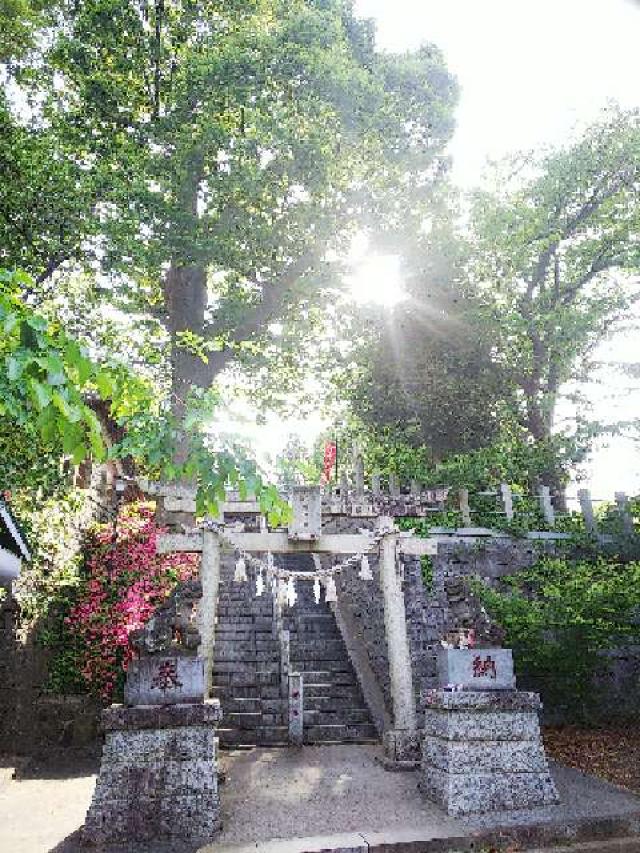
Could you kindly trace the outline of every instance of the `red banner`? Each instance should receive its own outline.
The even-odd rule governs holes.
[[[337,454],[337,445],[333,442],[329,442],[325,444],[323,470],[323,482],[326,483],[330,481],[333,468],[336,462]]]

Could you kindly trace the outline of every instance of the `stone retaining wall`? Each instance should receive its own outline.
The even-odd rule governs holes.
[[[28,755],[43,755],[57,749],[73,749],[97,753],[99,746],[99,723],[100,703],[87,696],[58,696],[45,692],[49,657],[47,650],[28,640],[24,643],[16,637],[16,603],[9,598],[0,606],[0,751]]]

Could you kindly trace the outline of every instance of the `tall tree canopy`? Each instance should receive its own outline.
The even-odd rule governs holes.
[[[427,234],[420,230],[411,237],[406,232],[395,248],[402,253],[405,295],[401,302],[383,314],[374,308],[368,313],[369,332],[355,358],[357,368],[347,386],[353,412],[361,423],[385,444],[403,443],[412,448],[426,448],[428,458],[435,462],[452,453],[467,452],[489,444],[496,437],[505,408],[499,404],[510,394],[505,373],[493,358],[493,336],[481,317],[482,304],[466,278],[467,246],[456,231],[450,207],[433,220]]]
[[[554,432],[554,416],[562,390],[570,381],[589,379],[595,347],[624,319],[640,295],[640,114],[611,110],[570,145],[538,155],[520,155],[498,166],[494,189],[474,192],[467,216],[458,218],[457,230],[449,224],[397,243],[404,258],[408,298],[385,317],[376,316],[370,327],[371,338],[357,356],[358,370],[350,392],[354,412],[384,447],[424,448],[419,464],[484,447],[497,440],[539,448],[540,464],[532,475],[560,484],[559,471],[571,460],[581,459],[595,425],[577,423],[572,448]],[[418,459],[406,453],[397,458]]]
[[[170,345],[172,410],[180,417],[191,386],[207,387],[237,353],[260,344],[271,321],[294,314],[300,300],[308,299],[327,275],[326,251],[340,249],[346,236],[369,222],[397,224],[409,207],[423,202],[443,166],[442,150],[451,133],[456,87],[433,46],[403,57],[376,53],[371,24],[355,17],[349,0],[270,0],[201,2],[158,0],[79,0],[63,4],[37,50],[15,64],[16,79],[37,105],[27,126],[5,106],[6,138],[0,156],[15,171],[14,189],[4,188],[0,225],[5,264],[22,264],[40,280],[40,299],[62,286],[54,271],[82,266],[104,273],[95,280],[102,299],[161,324]]]
[[[640,245],[640,112],[613,112],[589,128],[577,142],[541,157],[521,156],[511,163],[515,185],[503,167],[495,192],[477,192],[472,214],[473,258],[469,273],[483,294],[492,314],[497,359],[507,367],[519,392],[518,419],[533,440],[546,440],[551,436],[559,393],[566,381],[587,377],[593,350],[626,314],[639,297]]]

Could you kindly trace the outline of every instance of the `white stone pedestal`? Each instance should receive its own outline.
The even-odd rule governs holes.
[[[512,690],[498,691],[447,691],[438,688],[425,694],[425,719],[420,788],[426,797],[442,806],[451,816],[512,809],[522,809],[558,803],[558,795],[548,767],[541,738],[538,715],[541,705],[538,694]]]

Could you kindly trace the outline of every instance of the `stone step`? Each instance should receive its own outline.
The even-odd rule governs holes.
[[[336,684],[329,681],[325,683],[307,683],[307,677],[305,674],[304,679],[304,691],[305,703],[309,700],[316,698],[323,700],[329,699],[333,700],[350,702],[352,705],[361,700],[361,693],[359,688],[353,684],[344,685],[340,684]]]
[[[270,617],[260,616],[229,614],[218,613],[218,624],[223,624],[227,626],[245,626],[249,629],[256,629],[273,630],[273,621]]]
[[[341,674],[332,674],[332,678],[329,674],[311,673],[305,673],[303,682],[305,691],[311,688],[319,688],[315,695],[334,695],[334,689],[338,687],[345,687],[353,689],[358,688],[354,681],[349,675]]]
[[[305,702],[304,719],[304,726],[340,725],[349,726],[353,724],[370,723],[370,716],[367,708],[353,709],[355,708],[338,710],[331,712],[320,710],[307,710]]]
[[[254,638],[264,640],[271,638],[275,641],[277,639],[272,626],[240,625],[225,621],[219,621],[215,630],[216,643],[220,638],[225,639],[232,639],[236,638],[240,640]]]
[[[229,728],[219,728],[216,730],[222,747],[247,746],[283,746],[288,745],[288,726],[263,726],[251,731],[246,731]]]
[[[329,630],[337,628],[337,624],[333,614],[321,614],[309,612],[310,613],[297,613],[293,618],[286,615],[283,616],[283,622],[285,626],[291,630],[303,629],[307,628],[316,630],[325,629]]]
[[[311,683],[315,680],[315,676],[319,673],[325,675],[329,675],[329,680],[335,677],[347,675],[352,681],[356,681],[351,664],[349,660],[341,661],[324,660],[320,661],[307,661],[291,657],[291,669],[305,674],[305,678]],[[314,668],[313,664],[321,664]],[[327,680],[323,677],[322,681]]]
[[[237,697],[232,694],[228,694],[221,703],[226,720],[228,714],[237,713],[279,714],[284,716],[288,710],[288,704],[287,700],[278,698],[253,698]]]
[[[378,738],[375,728],[372,723],[358,723],[360,724],[342,725],[314,725],[304,727],[304,741],[307,743],[329,743],[352,742],[377,742]]]
[[[281,713],[273,714],[266,714],[262,712],[232,712],[224,714],[224,718],[227,725],[235,730],[256,730],[263,727],[283,726],[286,722],[285,715]]]
[[[304,688],[304,705],[305,711],[324,712],[332,713],[365,708],[364,700],[358,691],[354,690],[349,697],[338,697],[329,692],[324,695],[309,695],[308,689]]]
[[[292,645],[311,645],[323,643],[333,643],[342,645],[342,652],[346,653],[342,638],[338,635],[323,631],[312,632],[302,633],[290,632],[290,641]]]
[[[279,673],[271,670],[267,671],[258,670],[253,668],[240,669],[237,664],[230,662],[224,662],[214,667],[214,683],[220,686],[229,685],[249,687],[268,685],[279,685],[280,681],[280,677]]]
[[[278,684],[257,685],[223,684],[217,684],[212,687],[211,692],[211,698],[230,697],[236,699],[250,699],[273,700],[280,698],[281,689],[278,679]]]
[[[280,649],[275,647],[275,643],[270,643],[266,646],[257,647],[256,643],[234,643],[216,643],[213,653],[214,655],[214,661],[221,660],[234,660],[241,661],[245,663],[252,663],[259,660],[274,661],[280,661]]]
[[[259,616],[273,618],[273,608],[271,604],[263,604],[257,605],[249,601],[238,601],[222,599],[218,601],[216,612],[218,613],[222,612]]]
[[[217,617],[219,622],[224,621],[239,624],[262,624],[266,627],[273,627],[274,621],[269,612],[256,611],[246,606],[236,608],[229,605],[220,605],[217,610]]]
[[[312,641],[306,640],[301,642],[297,639],[294,641],[291,637],[291,657],[302,660],[315,659],[325,659],[348,660],[348,656],[342,639],[332,639],[320,638]]]

